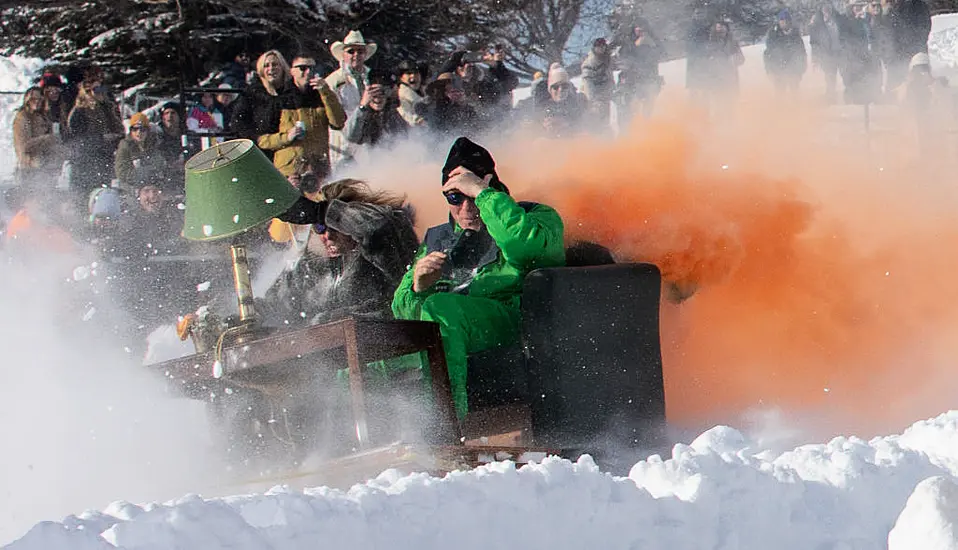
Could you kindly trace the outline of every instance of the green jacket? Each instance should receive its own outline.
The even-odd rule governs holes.
[[[506,193],[489,188],[478,194],[475,202],[486,228],[494,243],[487,257],[478,262],[479,268],[464,287],[457,290],[469,295],[493,299],[518,308],[524,277],[535,269],[565,265],[564,230],[562,219],[553,208],[540,204],[518,203]],[[391,309],[398,319],[419,319],[421,306],[426,299],[444,287],[439,283],[421,292],[413,291],[413,266],[405,275],[394,295]],[[442,250],[443,238],[432,238],[441,232],[449,236],[457,236],[462,230],[452,222],[430,229],[412,265],[425,255],[435,250]]]

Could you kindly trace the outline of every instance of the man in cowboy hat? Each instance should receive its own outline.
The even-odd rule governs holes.
[[[449,206],[450,221],[428,230],[415,260],[394,294],[392,308],[395,318],[437,322],[440,327],[457,415],[462,419],[468,410],[467,383],[467,355],[518,341],[520,322],[520,296],[525,276],[534,269],[565,265],[564,224],[558,213],[546,205],[516,201],[510,196],[508,188],[498,179],[494,160],[486,149],[461,136],[453,145],[442,170],[442,191]]]
[[[366,66],[366,61],[374,55],[378,48],[375,43],[366,41],[361,32],[352,29],[343,40],[334,42],[329,49],[340,65],[338,69],[326,77],[326,82],[337,95],[345,112],[352,113],[359,106],[368,82],[370,68]],[[352,150],[341,131],[330,129],[330,161],[333,168],[352,157]]]

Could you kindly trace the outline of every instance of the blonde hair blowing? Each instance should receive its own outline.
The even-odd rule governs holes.
[[[278,50],[269,50],[261,55],[257,60],[256,65],[256,72],[265,89],[272,95],[276,95],[277,91],[264,75],[266,63],[269,57],[275,57],[283,71],[283,79],[284,84],[291,76],[291,72],[289,64]]]
[[[406,196],[395,194],[385,190],[373,191],[366,182],[356,179],[346,178],[325,184],[321,188],[323,199],[328,201],[337,200],[345,202],[360,202],[397,208],[403,208],[406,202]]]

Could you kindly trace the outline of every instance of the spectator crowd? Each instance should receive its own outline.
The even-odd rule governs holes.
[[[99,67],[91,66],[58,74],[46,71],[25,94],[14,121],[14,141],[17,157],[16,187],[7,193],[6,202],[18,215],[7,222],[4,240],[9,246],[24,246],[38,230],[37,220],[52,218],[51,228],[93,243],[107,256],[140,260],[163,254],[185,254],[191,249],[179,236],[183,216],[174,199],[183,195],[185,161],[198,150],[198,139],[250,138],[301,193],[312,201],[324,201],[321,189],[331,174],[348,172],[350,166],[374,161],[374,154],[404,139],[430,140],[441,147],[459,137],[526,130],[554,140],[584,134],[604,135],[627,130],[633,117],[650,117],[665,82],[659,70],[665,46],[652,27],[643,20],[631,26],[623,40],[597,38],[576,71],[558,62],[532,76],[529,98],[513,102],[519,78],[506,64],[508,52],[502,45],[453,52],[436,70],[411,58],[388,68],[376,63],[378,44],[355,29],[331,44],[328,52],[265,52],[254,58],[241,52],[211,79],[212,89],[196,94],[188,106],[176,101],[161,102],[124,120]],[[837,102],[840,75],[845,103],[901,102],[920,120],[931,120],[935,100],[949,83],[932,77],[926,48],[932,18],[923,0],[885,0],[870,2],[823,3],[809,21],[798,21],[787,9],[779,13],[765,40],[764,65],[776,91],[785,99],[797,92],[810,67],[823,73],[826,84],[825,102]],[[733,107],[739,91],[739,71],[745,56],[728,20],[694,14],[687,37],[686,85],[691,98],[720,113]],[[310,225],[276,221],[263,235],[264,241],[302,247],[311,233]],[[336,61],[336,69],[325,76],[320,70],[327,55]],[[68,193],[53,193],[59,180]],[[579,87],[571,78],[580,73]]]

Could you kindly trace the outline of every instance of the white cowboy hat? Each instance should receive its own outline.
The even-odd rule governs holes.
[[[336,41],[331,45],[330,50],[332,54],[338,61],[342,61],[344,57],[344,52],[347,47],[354,46],[363,46],[366,50],[366,59],[371,58],[377,52],[378,48],[377,44],[373,42],[366,42],[361,32],[352,29],[347,35],[343,41]]]

